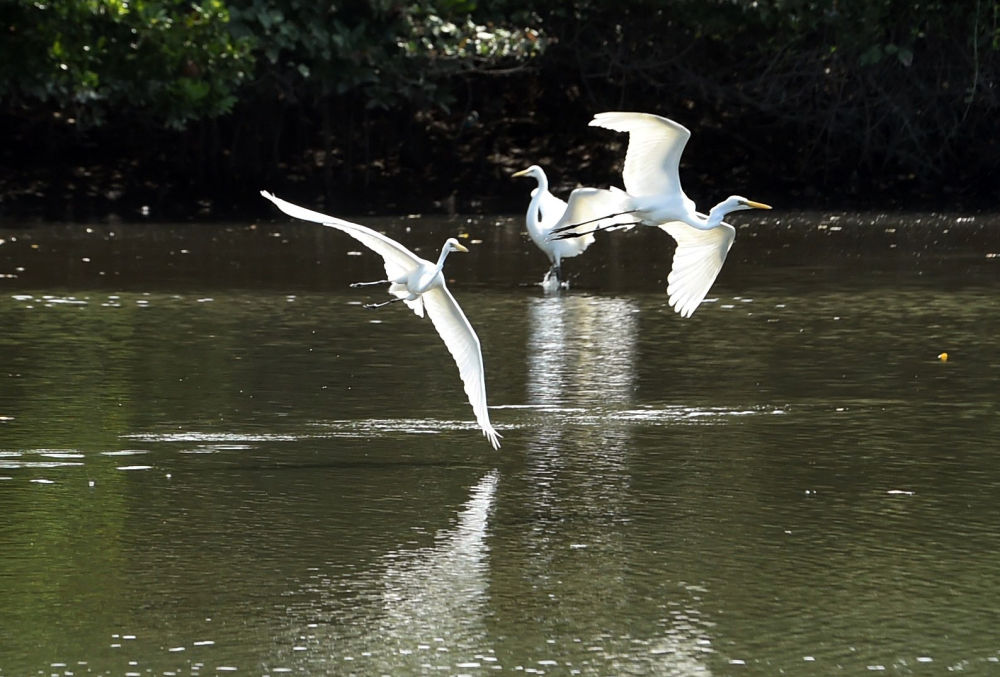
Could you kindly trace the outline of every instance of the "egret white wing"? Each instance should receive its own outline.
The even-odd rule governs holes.
[[[427,314],[456,362],[467,396],[484,435],[495,449],[500,447],[499,434],[491,424],[488,413],[485,384],[485,375],[479,339],[457,302],[445,286],[441,285],[428,290],[422,296]]]
[[[731,225],[723,223],[714,228],[702,230],[679,221],[671,221],[659,226],[676,240],[677,244],[673,259],[672,268],[669,274],[667,291],[670,305],[683,317],[690,317],[704,299],[719,273],[735,238],[735,230]]]
[[[261,191],[261,195],[271,201],[284,213],[295,218],[314,222],[337,229],[351,236],[383,257],[387,278],[391,280],[397,279],[411,271],[426,261],[416,255],[403,245],[380,233],[365,226],[307,209],[281,199],[265,191]]]
[[[582,253],[595,241],[595,236],[591,231],[581,236],[555,240],[550,240],[548,244],[552,245],[553,251],[562,259],[574,257]],[[584,225],[581,229],[586,228]]]
[[[606,112],[595,115],[590,125],[630,134],[623,172],[623,179],[626,190],[636,196],[648,195],[677,194],[682,193],[679,177],[679,162],[685,146],[690,136],[690,131],[682,125],[666,118],[652,114],[629,112]]]

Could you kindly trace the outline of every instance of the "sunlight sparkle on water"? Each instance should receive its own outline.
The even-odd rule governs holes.
[[[428,323],[419,324],[402,305],[375,315],[343,308],[377,297],[348,290],[346,284],[382,273],[374,257],[348,258],[351,242],[333,233],[320,253],[313,228],[283,228],[281,257],[261,246],[264,227],[244,243],[228,240],[248,226],[123,229],[116,251],[68,247],[62,261],[1,259],[0,468],[0,575],[19,584],[0,587],[0,625],[19,629],[1,640],[0,674],[488,674],[498,668],[524,674],[763,674],[964,671],[998,663],[991,611],[998,603],[997,460],[995,289],[998,253],[993,217],[977,217],[974,230],[947,214],[920,224],[909,215],[812,215],[788,218],[755,240],[743,228],[723,275],[694,318],[677,318],[663,294],[672,245],[660,232],[613,235],[568,265],[579,280],[557,299],[533,286],[546,264],[524,250],[523,217],[468,226],[480,254],[450,261],[463,306],[482,341],[492,414],[508,433],[502,454],[490,453],[462,397],[462,383]],[[415,223],[409,240],[429,253],[455,221]],[[390,368],[362,368],[400,351],[401,336],[417,347]],[[140,639],[119,632],[129,609],[142,611]],[[0,258],[29,247],[4,230]],[[371,319],[400,330],[372,331]],[[780,246],[806,232],[809,241]]]

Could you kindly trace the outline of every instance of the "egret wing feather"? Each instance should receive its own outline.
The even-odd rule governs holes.
[[[683,317],[690,317],[704,299],[721,270],[735,237],[735,229],[724,222],[717,227],[705,230],[699,229],[679,221],[671,221],[658,226],[673,237],[677,243],[671,271],[668,276],[668,292],[669,304]]]
[[[337,229],[349,235],[383,257],[387,279],[394,281],[403,278],[422,264],[427,262],[396,241],[368,227],[301,207],[277,197],[265,191],[261,191],[261,195],[271,201],[284,213],[295,218],[314,222]],[[398,296],[403,296],[396,290],[390,288],[390,292]],[[418,315],[423,314],[411,305],[411,306]]]
[[[488,413],[485,385],[485,373],[479,339],[457,302],[444,284],[429,290],[422,295],[427,314],[456,362],[467,396],[484,435],[496,450],[500,447],[500,435],[491,424]]]
[[[458,366],[465,390],[478,422],[494,449],[500,446],[500,436],[490,423],[486,401],[484,368],[479,340],[459,306],[445,286],[443,280],[414,299],[405,298],[411,295],[403,279],[424,267],[435,268],[435,265],[417,256],[397,242],[367,227],[297,206],[262,190],[262,195],[271,201],[282,211],[292,217],[315,222],[338,229],[351,236],[383,257],[387,274],[392,282],[389,292],[401,298],[421,317],[426,312]]]
[[[680,158],[691,134],[686,127],[666,118],[652,114],[629,112],[606,112],[595,115],[590,125],[630,134],[623,172],[623,180],[627,191],[635,196],[670,194],[674,195],[682,193],[679,175]]]
[[[543,234],[542,239],[545,240],[554,228],[561,223],[568,206],[567,202],[546,191],[540,199],[540,229]],[[574,257],[584,252],[595,240],[593,233],[587,233],[578,237],[558,240],[547,240],[548,246],[540,246],[554,263],[557,257],[561,259]],[[583,226],[579,230],[584,231]]]

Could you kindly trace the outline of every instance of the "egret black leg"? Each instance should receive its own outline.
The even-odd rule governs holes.
[[[636,221],[629,223],[619,223],[608,226],[600,226],[589,231],[579,232],[571,232],[555,234],[557,230],[552,231],[548,239],[551,240],[558,240],[579,237],[609,229],[630,226],[640,225],[642,221]]]
[[[365,282],[361,282],[351,283],[349,286],[353,288],[368,286],[391,283],[389,280],[383,280],[381,281]]]
[[[594,218],[576,223],[563,226],[553,229],[552,233],[559,233],[579,226],[584,225],[605,219],[616,218],[614,217],[635,213],[633,212],[638,211],[634,209],[621,212],[609,214],[604,216]]]
[[[379,303],[365,304],[364,303],[363,308],[370,309],[375,309],[380,308],[393,303],[404,300],[402,297],[395,297],[387,301]]]

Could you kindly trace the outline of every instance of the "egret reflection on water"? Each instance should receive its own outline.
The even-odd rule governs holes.
[[[528,375],[527,390],[528,403],[535,405],[554,405],[602,409],[610,405],[621,406],[631,401],[635,366],[634,360],[638,333],[638,305],[629,299],[580,295],[561,297],[532,299],[528,307],[529,329],[526,358]]]
[[[643,426],[626,414],[634,410],[638,377],[640,304],[631,299],[573,294],[532,299],[527,309],[529,330],[526,345],[526,402],[543,410],[548,425],[539,426],[527,440],[526,464],[517,486],[529,516],[527,527],[508,535],[508,565],[538,588],[535,598],[520,601],[525,639],[560,631],[550,623],[530,621],[552,615],[546,601],[559,609],[576,608],[581,616],[601,618],[628,598],[634,604],[664,607],[649,614],[662,620],[651,636],[643,638],[640,652],[624,646],[639,639],[600,636],[600,627],[586,641],[601,644],[604,655],[596,672],[611,674],[711,675],[707,658],[713,650],[710,629],[701,619],[701,588],[684,583],[662,598],[643,599],[619,574],[633,566],[629,553],[634,507],[634,479],[631,472],[636,433]],[[588,675],[589,667],[584,663],[573,666]],[[619,664],[614,655],[620,651],[623,658]],[[518,553],[531,553],[521,561]]]
[[[713,207],[707,215],[697,211],[694,202],[682,191],[679,175],[680,158],[691,133],[687,128],[669,119],[651,114],[627,112],[597,113],[590,125],[630,134],[623,173],[625,191],[583,188],[572,192],[561,223],[553,229],[555,238],[576,238],[582,233],[608,229],[607,221],[619,217],[624,218],[614,226],[648,225],[661,228],[675,239],[677,244],[668,281],[669,304],[683,317],[691,316],[704,299],[719,273],[735,237],[735,229],[722,219],[731,212],[748,209],[772,209],[768,205],[739,196],[731,196]],[[589,231],[580,231],[580,225],[596,223]]]
[[[384,623],[395,628],[423,627],[425,632],[443,632],[441,625],[444,619],[468,615],[484,604],[488,585],[488,548],[485,542],[489,515],[495,499],[500,474],[494,470],[483,476],[471,490],[469,498],[463,506],[454,527],[437,533],[435,546],[403,558],[393,557],[385,569],[383,609],[386,614]],[[457,630],[445,633],[452,636],[459,634]]]
[[[376,308],[401,300],[419,317],[423,318],[425,311],[457,364],[466,394],[484,435],[496,450],[500,447],[500,435],[493,427],[489,419],[485,385],[485,374],[480,343],[477,335],[456,301],[447,288],[442,271],[446,257],[451,251],[468,252],[466,248],[453,238],[446,240],[436,264],[419,257],[396,241],[367,227],[307,209],[281,199],[265,191],[261,191],[261,195],[272,202],[282,211],[292,217],[314,222],[337,229],[349,235],[382,256],[387,279],[378,282],[356,283],[351,286],[388,284],[392,300],[366,307]]]
[[[636,373],[635,362],[638,338],[638,307],[629,299],[571,295],[533,299],[528,308],[529,334],[527,345],[527,401],[544,409],[545,422],[528,440],[528,470],[532,499],[538,514],[559,513],[559,494],[551,489],[562,482],[574,485],[573,501],[588,497],[584,502],[606,508],[619,500],[626,488],[619,484],[629,457],[628,444],[633,427],[618,420],[617,412],[629,408],[633,398]],[[581,426],[587,430],[583,435],[591,441],[584,456],[568,456],[563,453],[564,445],[581,436]]]
[[[472,663],[496,664],[486,620],[489,614],[490,549],[486,541],[500,477],[498,470],[490,470],[473,485],[452,526],[438,530],[432,546],[420,548],[402,547],[383,554],[361,572],[347,572],[348,591],[338,584],[336,573],[324,572],[315,580],[306,583],[306,591],[320,599],[292,609],[295,636],[323,631],[304,627],[319,614],[336,620],[327,627],[335,635],[323,640],[324,655],[302,655],[301,660],[320,660],[348,666],[358,674],[421,674],[433,669],[452,674],[472,667]]]

